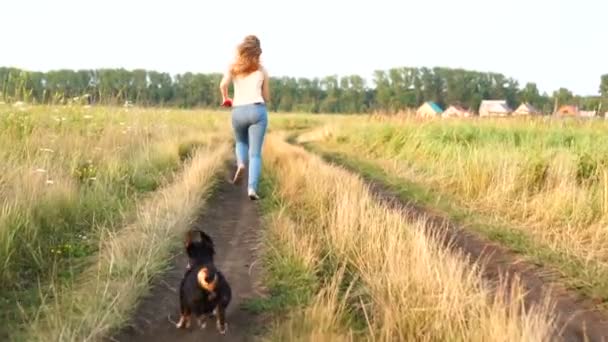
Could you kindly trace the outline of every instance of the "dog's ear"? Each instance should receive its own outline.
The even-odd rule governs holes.
[[[193,232],[190,230],[186,232],[185,237],[185,247],[187,248],[192,244],[193,240]]]
[[[201,241],[203,242],[207,245],[211,247],[215,246],[214,245],[213,241],[210,236],[205,233],[206,232],[200,231],[199,230]]]
[[[208,247],[212,254],[214,254],[214,243],[210,236],[204,232],[203,231],[199,231],[201,242]]]

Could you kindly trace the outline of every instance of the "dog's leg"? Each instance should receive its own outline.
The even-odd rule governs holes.
[[[185,321],[185,317],[184,315],[180,315],[180,319],[178,323],[176,323],[176,328],[180,329],[183,328],[185,322],[183,321]]]
[[[207,324],[207,316],[205,315],[203,315],[198,318],[198,322],[200,327],[200,329],[205,329]]]
[[[224,335],[226,332],[227,324],[225,321],[225,308],[220,305],[218,305],[216,309],[217,319],[217,328],[220,334]]]
[[[176,328],[180,329],[184,328],[188,329],[190,327],[190,323],[191,319],[190,314],[182,314],[179,321],[176,325]]]
[[[176,328],[180,329],[186,327],[184,328],[189,328],[190,324],[191,309],[188,304],[184,295],[184,283],[185,277],[180,284],[179,300],[180,298],[180,321],[176,324]]]

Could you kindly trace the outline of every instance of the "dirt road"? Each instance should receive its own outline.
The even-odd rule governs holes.
[[[225,336],[220,335],[216,330],[215,321],[209,321],[206,328],[202,330],[194,323],[189,330],[177,330],[174,323],[179,317],[178,287],[184,273],[187,260],[182,250],[175,256],[169,271],[158,277],[150,295],[142,300],[130,325],[111,339],[115,341],[128,341],[132,342],[143,341],[151,342],[158,341],[252,341],[251,330],[255,328],[259,319],[242,308],[242,304],[249,298],[259,296],[258,271],[255,261],[260,227],[260,221],[257,209],[257,203],[248,199],[246,191],[246,173],[239,185],[230,184],[228,180],[233,169],[229,167],[204,212],[197,219],[193,228],[204,230],[213,238],[216,245],[216,263],[226,276],[232,288],[233,298],[227,311],[228,328]]]

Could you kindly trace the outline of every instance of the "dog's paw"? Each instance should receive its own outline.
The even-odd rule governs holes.
[[[179,319],[181,320],[175,324],[176,328],[179,329],[183,329],[185,327],[186,323],[183,317]]]
[[[223,325],[218,322],[217,323],[217,327],[218,331],[221,335],[225,335],[226,333],[228,324],[226,323],[223,324]]]
[[[191,321],[189,317],[186,317],[182,316],[179,321],[180,322],[176,323],[176,328],[181,329],[189,329]]]

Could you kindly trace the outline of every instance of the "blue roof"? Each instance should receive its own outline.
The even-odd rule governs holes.
[[[432,101],[427,101],[427,102],[433,110],[437,113],[442,113],[443,111],[441,107],[436,103]]]

